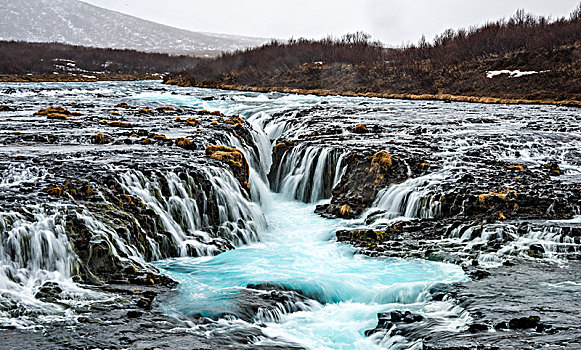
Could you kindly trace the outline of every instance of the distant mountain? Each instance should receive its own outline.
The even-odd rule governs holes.
[[[214,56],[223,51],[230,51],[263,44],[267,39],[195,32],[174,28],[91,5],[77,0],[0,0],[0,40],[14,40],[34,42],[56,42],[105,48],[133,49],[142,51],[187,54],[193,54],[201,56]]]

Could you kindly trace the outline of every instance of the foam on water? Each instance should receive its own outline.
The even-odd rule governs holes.
[[[201,313],[207,316],[218,316],[224,313],[232,312],[237,302],[242,302],[240,291],[249,284],[257,284],[266,282],[281,283],[288,287],[300,290],[308,297],[319,302],[310,305],[308,310],[285,315],[282,322],[267,322],[266,334],[279,336],[312,348],[340,348],[347,346],[358,348],[374,346],[363,334],[364,330],[375,327],[377,313],[404,307],[420,311],[426,305],[425,292],[434,283],[461,281],[466,277],[459,266],[419,260],[387,259],[373,259],[355,255],[352,249],[333,240],[333,232],[343,224],[340,220],[330,220],[322,218],[313,213],[314,206],[284,199],[281,194],[274,197],[274,209],[267,213],[269,228],[261,234],[261,242],[224,253],[212,258],[182,258],[163,261],[156,264],[179,282],[180,296],[175,299],[171,307],[175,311],[191,314]]]

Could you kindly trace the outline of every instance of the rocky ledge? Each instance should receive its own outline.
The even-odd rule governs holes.
[[[365,332],[381,344],[392,344],[399,336],[410,346],[421,343],[424,349],[532,349],[534,343],[563,349],[579,343],[578,322],[569,311],[578,309],[577,301],[563,299],[545,292],[548,285],[579,291],[577,283],[581,250],[581,196],[579,140],[575,135],[581,130],[574,113],[563,113],[558,120],[538,111],[513,115],[477,113],[473,116],[439,103],[426,103],[424,108],[440,110],[447,118],[432,119],[429,112],[410,110],[404,119],[401,112],[362,101],[359,108],[328,108],[323,105],[300,111],[283,111],[274,116],[267,128],[285,128],[274,148],[274,162],[269,177],[275,191],[294,180],[299,172],[307,179],[286,195],[309,201],[331,198],[316,208],[321,216],[354,219],[336,233],[337,241],[354,246],[358,253],[377,258],[418,258],[461,265],[473,281],[430,291],[430,300],[449,302],[463,310],[466,326],[454,331],[435,331],[447,327],[439,321],[415,315],[408,310],[394,311],[378,314],[378,326]],[[306,167],[298,159],[308,157],[313,165]],[[316,191],[308,184],[318,183],[324,190]]]

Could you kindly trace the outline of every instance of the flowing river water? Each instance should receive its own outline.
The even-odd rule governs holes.
[[[461,268],[454,265],[418,260],[392,259],[375,259],[355,256],[352,248],[334,242],[334,233],[341,223],[334,220],[324,219],[313,213],[314,206],[284,199],[281,195],[274,195],[273,208],[267,208],[268,229],[260,234],[261,242],[221,254],[213,258],[184,258],[161,262],[157,264],[180,283],[180,295],[172,306],[178,311],[192,314],[201,313],[207,316],[214,316],[234,311],[237,306],[232,303],[244,303],[243,299],[237,300],[240,290],[251,284],[266,283],[278,283],[300,291],[313,300],[290,314],[258,314],[253,320],[267,324],[266,334],[284,338],[313,349],[358,348],[372,348],[378,346],[363,335],[364,331],[375,327],[377,313],[404,308],[436,316],[453,312],[453,304],[427,305],[426,291],[431,285],[465,280],[465,276]],[[290,312],[296,304],[287,308]],[[464,325],[460,321],[456,326]]]
[[[258,232],[259,242],[243,246],[215,257],[183,258],[161,261],[155,264],[179,282],[180,296],[172,301],[171,310],[180,313],[216,316],[236,310],[236,303],[245,303],[244,299],[236,300],[241,290],[250,284],[271,283],[300,291],[311,300],[305,305],[281,305],[281,311],[256,315],[252,320],[266,324],[266,335],[279,337],[313,349],[367,348],[379,346],[364,335],[364,331],[375,327],[377,313],[404,308],[429,313],[436,317],[440,314],[448,315],[457,312],[452,304],[443,302],[428,306],[426,293],[431,285],[467,280],[460,266],[413,259],[374,259],[356,255],[353,249],[334,240],[334,233],[345,224],[338,220],[325,219],[314,213],[315,205],[302,203],[287,195],[273,193],[261,184],[262,180],[257,176],[251,185],[264,191],[258,196],[267,222]],[[258,120],[265,113],[256,111],[266,107],[268,113],[272,113],[271,99],[261,95],[235,94],[232,100],[216,103],[203,103],[201,107],[210,110],[219,110],[226,114],[241,114],[249,118],[261,136],[267,136]],[[294,104],[306,105],[319,103],[319,97],[285,96],[274,103],[285,109]],[[166,97],[163,102],[189,105],[198,99],[183,99],[179,97]],[[271,162],[269,149],[264,153],[266,169],[255,169],[256,173],[268,172]],[[291,192],[297,184],[290,182],[279,190],[283,193]],[[458,328],[464,325],[465,320],[449,326]],[[156,95],[152,100],[161,100]]]
[[[538,205],[553,220],[543,220],[528,212],[529,221],[490,222],[468,219],[445,221],[455,209],[445,197],[452,193],[493,193],[487,197],[509,198],[512,190],[499,191],[522,175],[510,174],[505,178],[495,173],[495,163],[483,159],[487,157],[533,169],[521,178],[545,171],[545,163],[556,160],[563,174],[559,183],[576,185],[581,174],[578,158],[581,133],[569,123],[579,120],[576,111],[558,107],[473,105],[469,104],[236,92],[164,86],[158,82],[106,82],[94,83],[0,84],[0,103],[17,107],[2,116],[1,176],[0,325],[22,329],[38,329],[55,321],[74,328],[79,321],[78,310],[116,298],[87,286],[86,265],[97,279],[117,273],[96,259],[98,247],[105,246],[119,270],[159,271],[178,282],[177,291],[160,306],[167,315],[212,319],[225,328],[242,325],[259,328],[263,335],[249,340],[254,346],[278,344],[317,349],[423,348],[422,337],[436,331],[454,334],[465,331],[476,320],[453,297],[435,298],[432,288],[470,281],[466,266],[502,267],[510,257],[528,259],[537,252],[557,267],[579,256],[579,205],[576,198],[564,199],[572,209],[567,213],[559,200]],[[331,202],[331,190],[342,186],[350,155],[363,153],[368,149],[390,149],[395,162],[405,162],[404,179],[379,190],[370,207],[350,218],[331,218],[314,213]],[[361,255],[361,249],[338,241],[335,232],[360,228],[386,230],[395,225],[442,221],[430,246],[392,244]],[[226,167],[203,161],[203,148],[216,143],[238,148],[249,162],[249,193],[245,193],[236,177]],[[430,328],[416,338],[397,332],[365,334],[378,325],[377,314],[405,310],[429,320]],[[201,110],[220,111],[224,116],[239,115],[245,119],[244,133],[236,126],[213,127],[213,116],[200,116],[201,127],[185,129],[181,120]],[[47,197],[47,188],[71,178],[89,182],[94,188],[83,197],[66,187],[60,198]],[[63,105],[84,115],[56,122],[32,113],[50,105]],[[123,100],[132,106],[174,106],[180,113],[126,111],[114,106]],[[282,140],[292,140],[298,145],[279,159],[273,159],[273,148]],[[195,152],[176,147],[170,140],[188,136],[199,146]],[[132,129],[115,129],[101,119],[114,117],[132,123]],[[375,127],[369,136],[354,135],[350,130],[361,121]],[[51,281],[59,285],[57,301],[39,295]],[[436,167],[416,176],[416,158]],[[568,190],[550,187],[559,199]],[[115,195],[128,203],[119,210]],[[140,201],[144,209],[126,209]],[[80,239],[80,232],[88,232],[90,240]],[[126,276],[108,279],[114,285]],[[478,172],[490,166],[490,176]],[[94,135],[103,131],[105,143]],[[464,200],[462,214],[471,208]],[[580,292],[574,283],[570,295]],[[134,230],[146,238],[132,237]]]

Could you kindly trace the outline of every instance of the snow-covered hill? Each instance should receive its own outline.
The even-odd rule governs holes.
[[[147,51],[174,53],[187,53],[201,55],[215,55],[222,51],[228,51],[263,44],[266,39],[216,34],[192,32],[163,25],[98,7],[76,0],[0,0],[0,40],[17,40],[33,42],[59,42],[79,45],[110,48],[123,48]]]

